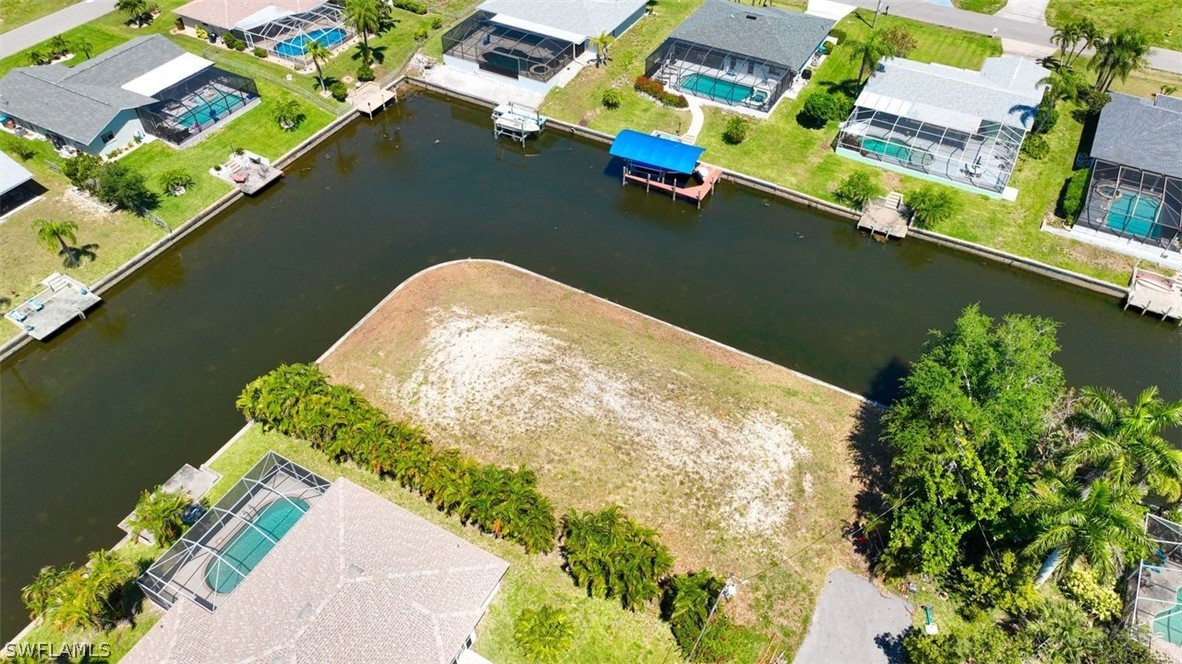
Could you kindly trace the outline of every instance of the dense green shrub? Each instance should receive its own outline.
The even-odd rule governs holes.
[[[1050,132],[1057,123],[1059,116],[1059,112],[1052,104],[1044,103],[1038,107],[1033,123],[1033,127],[1036,133],[1041,134],[1046,134]]]
[[[1050,147],[1046,140],[1042,135],[1036,134],[1031,134],[1026,137],[1021,146],[1021,153],[1026,156],[1032,159],[1039,160],[1045,159],[1050,153]]]
[[[346,101],[348,94],[348,89],[345,83],[341,81],[334,81],[329,87],[329,91],[332,97],[338,101]]]
[[[97,196],[102,202],[138,213],[155,208],[158,204],[157,196],[148,189],[143,174],[120,162],[109,162],[102,166],[98,178]]]
[[[239,39],[231,32],[227,32],[222,35],[222,42],[226,47],[236,51],[241,52],[245,50],[247,45],[243,40]]]
[[[838,121],[845,120],[852,111],[854,101],[844,94],[825,92],[814,92],[807,97],[800,113],[807,126],[816,127],[822,127],[831,121]]]
[[[598,512],[578,512],[570,509],[562,520],[562,542],[561,550],[568,571],[578,586],[585,589],[591,596],[618,599],[624,608],[634,610],[660,594],[659,582],[673,565],[673,558],[659,541],[655,531],[641,526],[622,513],[619,507],[611,507]]]
[[[967,624],[960,628],[944,631],[937,635],[927,635],[921,630],[912,627],[903,638],[902,644],[909,664],[964,664],[968,662],[996,664],[1024,664],[1033,651],[1032,645],[1022,633],[1012,634],[1005,632],[990,620],[981,625]]]
[[[535,609],[529,608],[523,609],[515,621],[513,636],[526,661],[549,664],[561,661],[566,653],[573,645],[574,630],[570,620],[565,611],[548,605],[542,605]]]
[[[267,54],[266,50],[261,47],[255,46],[252,51],[253,55],[258,58],[266,58]]]
[[[748,130],[748,124],[745,118],[736,115],[729,118],[722,135],[724,142],[731,145],[737,145],[742,143],[747,138]]]
[[[431,25],[431,29],[436,30],[440,29],[444,25],[444,21],[442,17],[437,16],[432,18]]]
[[[725,583],[707,570],[669,577],[662,583],[661,618],[669,623],[674,638],[685,657],[694,652],[693,661],[720,662],[733,661],[742,640],[750,635],[745,634],[743,629],[734,625],[717,604]],[[715,607],[714,617],[710,617],[711,607]]]
[[[390,0],[393,6],[418,15],[425,15],[428,11],[428,7],[424,3],[417,0]]]
[[[953,191],[946,187],[933,184],[927,184],[910,193],[906,200],[906,205],[911,211],[913,219],[920,224],[929,226],[949,219],[959,210],[959,202]]]
[[[646,76],[642,75],[636,78],[634,82],[634,89],[643,94],[649,95],[657,100],[664,105],[676,108],[688,108],[688,100],[682,95],[668,92],[663,84]]]
[[[235,404],[247,418],[286,435],[307,441],[335,461],[349,461],[399,482],[404,487],[416,491],[443,512],[455,515],[485,532],[520,544],[530,553],[550,551],[554,546],[556,523],[552,505],[536,490],[536,476],[532,471],[477,464],[453,449],[437,451],[418,429],[391,421],[353,388],[328,384],[326,376],[314,365],[283,365],[247,385]]]
[[[1059,581],[1060,588],[1066,596],[1074,601],[1097,621],[1101,623],[1108,623],[1120,616],[1123,605],[1119,594],[1111,587],[1100,585],[1095,572],[1077,566],[1069,570]]]
[[[425,27],[423,27],[418,29],[413,33],[413,37],[416,42],[420,44],[424,43],[429,37],[429,30]]]
[[[125,616],[122,592],[138,574],[137,568],[128,561],[104,549],[90,554],[87,566],[79,568],[68,566],[60,568],[44,567],[30,584],[21,589],[21,597],[33,618],[41,617],[60,631],[79,629],[110,628]]]
[[[5,137],[3,145],[4,151],[8,152],[16,156],[22,161],[27,161],[37,155],[37,150],[31,141],[17,137]]]
[[[62,172],[74,186],[92,191],[97,188],[97,179],[104,163],[100,157],[86,153],[79,153],[64,161],[62,165]]]
[[[370,65],[363,63],[357,68],[356,75],[357,80],[364,82],[373,81],[375,78],[375,73]]]
[[[173,196],[178,196],[182,194],[195,183],[194,179],[188,172],[181,168],[172,168],[161,173],[158,177],[158,182],[166,194]]]
[[[168,547],[182,535],[186,528],[183,522],[183,512],[189,505],[189,500],[179,493],[167,492],[158,486],[151,491],[144,491],[140,497],[128,525],[134,538],[146,530],[158,545]]]
[[[608,88],[603,93],[601,100],[602,105],[609,110],[614,110],[620,107],[622,101],[622,97],[618,90],[612,88]]]
[[[977,618],[981,613],[997,607],[1013,615],[1027,614],[1039,604],[1040,596],[1033,583],[1036,563],[1022,560],[1012,551],[1006,550],[997,557],[990,557],[977,566],[960,567],[953,575],[952,588],[960,601],[960,608],[965,617],[971,620]]]
[[[1062,202],[1062,210],[1067,219],[1073,222],[1078,216],[1083,207],[1089,175],[1089,169],[1076,170],[1066,182]]]
[[[880,179],[877,172],[872,173],[864,170],[858,170],[846,177],[836,188],[835,193],[838,199],[857,209],[863,209],[871,200],[884,194],[886,190],[879,184]]]

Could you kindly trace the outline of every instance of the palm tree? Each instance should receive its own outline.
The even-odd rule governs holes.
[[[1019,503],[1016,512],[1034,517],[1035,538],[1027,547],[1028,552],[1039,555],[1058,550],[1060,554],[1056,562],[1059,570],[1069,569],[1081,558],[1087,561],[1105,583],[1114,581],[1123,565],[1126,555],[1141,556],[1147,548],[1147,541],[1142,527],[1145,511],[1139,501],[1139,492],[1133,487],[1097,480],[1087,488],[1067,477],[1053,476],[1036,484],[1031,495]]]
[[[58,254],[64,257],[66,266],[75,267],[78,261],[74,251],[68,243],[77,243],[75,232],[80,228],[76,222],[69,220],[51,220],[37,219],[32,222],[32,226],[36,233],[38,242],[51,251],[60,247]]]
[[[1055,657],[1045,657],[1043,661],[1084,662],[1088,660],[1089,654],[1094,653],[1099,640],[1103,637],[1102,633],[1090,625],[1084,610],[1075,602],[1061,600],[1045,603],[1028,627],[1037,642],[1041,643],[1039,651]]]
[[[321,68],[321,64],[327,61],[331,56],[331,52],[322,44],[315,40],[311,40],[306,47],[306,54],[310,56],[316,69],[317,75],[322,87],[322,91],[328,91]]]
[[[85,572],[86,576],[86,584],[97,600],[106,607],[109,618],[116,619],[122,614],[120,608],[123,586],[136,576],[136,568],[131,562],[107,550],[97,550],[90,554]]]
[[[1135,70],[1145,65],[1145,57],[1150,49],[1149,38],[1143,33],[1131,27],[1117,32],[1096,46],[1096,54],[1089,66],[1097,72],[1095,91],[1106,93],[1118,75],[1123,82]]]
[[[69,42],[61,35],[56,35],[48,41],[48,46],[52,53],[54,53],[56,57],[62,56],[69,52],[71,47]]]
[[[368,39],[370,33],[376,33],[381,29],[386,13],[387,4],[380,0],[346,0],[344,9],[346,20],[362,37],[362,58],[364,63],[368,65],[371,61]]]
[[[1086,431],[1084,438],[1064,454],[1064,461],[1073,467],[1086,466],[1100,473],[1102,477],[1114,483],[1141,488],[1147,487],[1169,500],[1177,500],[1182,490],[1182,451],[1177,450],[1159,435],[1164,429],[1182,425],[1182,401],[1168,402],[1161,399],[1156,386],[1145,389],[1132,404],[1112,389],[1088,387],[1083,390],[1078,412],[1071,420]]]
[[[892,54],[893,50],[890,44],[885,37],[885,33],[879,29],[871,32],[865,40],[847,40],[846,45],[850,50],[850,62],[861,62],[857,79],[860,84],[868,70],[873,71],[879,60]]]
[[[523,610],[515,622],[513,635],[526,660],[530,662],[551,663],[560,661],[573,644],[573,628],[565,611],[548,605],[542,605],[535,609],[527,608]]]
[[[143,18],[152,8],[147,0],[117,0],[115,7],[117,10],[128,16],[129,20],[134,20],[138,27],[142,27]]]
[[[21,598],[30,612],[30,619],[34,619],[43,614],[53,603],[56,594],[63,581],[75,570],[72,566],[58,567],[47,566],[42,568],[32,582],[21,589]]]
[[[606,64],[608,57],[607,53],[610,45],[615,41],[615,37],[605,31],[590,40],[590,44],[596,49],[596,68],[602,63]]]
[[[1080,30],[1081,26],[1077,21],[1069,21],[1054,30],[1049,42],[1058,47],[1060,56],[1059,60],[1065,63],[1067,62],[1068,53],[1072,51],[1081,38]]]
[[[91,56],[91,53],[93,49],[93,45],[89,40],[84,37],[75,37],[73,48],[77,51],[83,53],[88,60]]]
[[[156,543],[161,546],[169,546],[179,538],[185,527],[182,518],[182,513],[189,504],[189,500],[179,493],[167,492],[158,486],[151,491],[146,490],[142,493],[131,518],[128,523],[134,537],[138,537],[140,533],[146,531],[151,534]]]

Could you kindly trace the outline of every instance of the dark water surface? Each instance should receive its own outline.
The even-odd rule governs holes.
[[[623,188],[604,148],[551,132],[526,155],[493,141],[486,111],[419,96],[372,122],[357,121],[289,169],[287,178],[262,197],[237,205],[116,289],[87,321],[5,363],[0,392],[0,637],[10,638],[26,621],[17,595],[41,565],[83,560],[85,553],[118,540],[115,523],[132,509],[139,491],[160,482],[185,462],[199,464],[243,424],[232,401],[246,382],[282,362],[312,361],[400,282],[429,265],[464,257],[500,258],[876,399],[890,400],[905,363],[916,355],[928,329],[947,327],[966,304],[978,301],[991,316],[1018,311],[1062,320],[1060,360],[1072,385],[1105,384],[1129,393],[1155,383],[1170,397],[1182,396],[1179,329],[1119,310],[1116,301],[914,240],[881,244],[855,232],[852,223],[804,211],[724,183],[702,211],[634,187]]]

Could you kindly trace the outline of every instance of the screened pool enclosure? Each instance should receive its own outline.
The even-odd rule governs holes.
[[[533,32],[497,22],[494,14],[486,11],[478,11],[442,35],[443,54],[476,63],[479,69],[511,78],[526,78],[546,83],[584,51],[584,44]]]
[[[270,55],[301,66],[312,66],[312,60],[308,52],[309,44],[316,42],[330,51],[348,42],[356,36],[356,31],[345,21],[343,8],[331,2],[326,3],[305,12],[284,16],[248,27],[240,25],[235,27],[240,28],[248,48],[260,47]]]
[[[1007,186],[1026,132],[1020,127],[949,112],[944,114],[946,122],[956,122],[955,126],[927,122],[882,110],[859,106],[842,125],[837,141],[837,151],[846,150],[860,157],[963,184],[979,189],[1000,194]]]
[[[1097,159],[1093,166],[1085,205],[1076,223],[1085,227],[1167,249],[1178,249],[1182,239],[1182,179],[1143,170],[1138,168]]]
[[[204,71],[154,95],[162,101],[137,109],[137,115],[147,132],[175,145],[182,145],[250,104],[260,97],[254,80],[232,73],[211,67]]]
[[[1145,528],[1151,551],[1150,556],[1138,564],[1128,583],[1125,605],[1127,613],[1126,620],[1133,625],[1147,627],[1157,640],[1156,649],[1175,659],[1182,655],[1182,525],[1149,513],[1146,518]]]
[[[718,48],[670,37],[646,58],[645,71],[647,76],[686,93],[734,106],[742,106],[764,112],[770,111],[783,94],[791,87],[794,76],[791,66]]]
[[[140,577],[139,585],[153,602],[167,610],[179,599],[186,598],[212,613],[237,587],[330,487],[329,482],[281,456],[269,452]]]

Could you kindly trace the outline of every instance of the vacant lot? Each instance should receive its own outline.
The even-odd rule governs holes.
[[[455,445],[479,460],[538,470],[541,489],[559,508],[595,509],[617,503],[641,522],[656,528],[677,558],[679,571],[707,567],[718,573],[753,578],[730,610],[746,622],[779,628],[790,652],[800,643],[826,571],[852,559],[837,534],[790,561],[787,556],[851,517],[860,484],[854,459],[861,440],[872,439],[877,413],[858,398],[819,384],[783,368],[748,357],[611,304],[503,264],[477,261],[448,265],[413,277],[321,363],[335,381],[355,386],[393,416],[421,426],[441,445]],[[487,654],[500,661],[514,653],[508,629],[486,640]],[[507,625],[511,618],[493,610],[489,625]]]
[[[1083,17],[1091,18],[1103,31],[1108,32],[1130,27],[1139,29],[1149,37],[1153,45],[1174,50],[1182,49],[1182,4],[1174,0],[1050,0],[1046,14],[1047,23],[1054,27],[1059,27],[1073,19]]]

